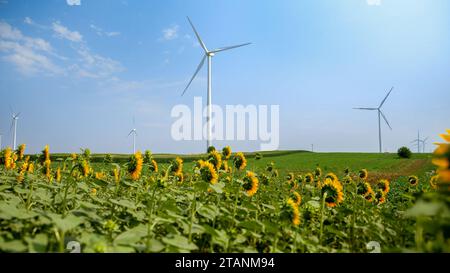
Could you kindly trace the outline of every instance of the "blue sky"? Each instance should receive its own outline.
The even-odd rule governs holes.
[[[184,153],[203,152],[204,141],[172,141],[169,130],[174,120],[169,114],[175,104],[193,105],[193,97],[206,95],[206,69],[202,70],[184,97],[180,95],[202,57],[202,52],[186,19],[189,15],[208,47],[212,48],[250,41],[252,45],[218,54],[213,60],[213,103],[219,105],[233,104],[280,105],[280,149],[309,149],[313,142],[317,151],[352,151],[375,152],[379,149],[376,112],[356,111],[352,107],[377,107],[391,86],[395,87],[383,110],[393,128],[392,132],[383,124],[383,150],[392,151],[416,138],[417,130],[431,138],[426,150],[449,125],[450,111],[450,1],[380,0],[378,6],[376,0],[235,1],[137,1],[81,0],[79,5],[69,5],[66,0],[30,1],[0,0],[0,132],[3,136],[3,146],[11,144],[9,103],[21,115],[18,125],[18,143],[27,143],[29,152],[38,152],[48,143],[52,152],[77,152],[82,147],[88,147],[95,153],[125,153],[131,151],[132,139],[127,137],[134,115],[138,132],[137,147],[142,150],[150,149],[154,152]],[[218,147],[229,144],[236,150],[258,150],[259,141],[215,142]]]

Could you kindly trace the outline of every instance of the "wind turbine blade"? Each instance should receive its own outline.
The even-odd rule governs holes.
[[[128,135],[128,137],[135,131],[133,130],[132,129]]]
[[[11,133],[13,128],[14,122],[14,120],[11,121],[10,131]]]
[[[202,67],[205,61],[206,57],[206,55],[204,55],[201,61],[192,77],[187,85],[183,91],[181,96],[183,96],[186,91],[199,71]]]
[[[388,92],[386,96],[383,100],[378,108],[381,108],[384,103],[392,91],[394,87],[392,87],[389,92]]]
[[[231,46],[216,49],[210,52],[215,53],[231,49],[244,46],[252,44],[250,43],[245,43],[243,44],[242,44]]]
[[[354,108],[352,109],[365,110],[377,110],[377,108]]]
[[[423,142],[427,141],[429,137],[425,137],[427,138],[423,139]]]
[[[387,119],[381,110],[380,113],[388,126],[389,126],[390,129],[392,130],[392,129]]]
[[[15,113],[15,118],[16,118],[22,113],[20,112],[16,114]]]
[[[196,36],[202,48],[204,49],[205,53],[208,53],[208,51],[200,36],[194,26],[189,17],[187,17],[188,20],[195,33]]]

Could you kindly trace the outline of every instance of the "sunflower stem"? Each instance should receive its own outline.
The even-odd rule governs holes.
[[[325,192],[322,199],[321,209],[320,224],[319,242],[321,245],[322,243],[323,228],[324,216],[325,204],[325,200],[327,196],[327,192]]]

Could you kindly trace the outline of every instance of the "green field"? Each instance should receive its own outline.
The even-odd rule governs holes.
[[[430,154],[418,154],[409,159],[400,159],[394,154],[348,153],[313,153],[302,151],[278,151],[246,154],[247,165],[240,170],[234,161],[236,153],[227,161],[232,170],[224,171],[211,159],[196,166],[198,159],[207,160],[207,155],[179,155],[184,161],[182,166],[172,160],[178,155],[156,154],[152,157],[158,164],[158,172],[152,171],[150,162],[143,162],[142,170],[136,171],[139,155],[112,155],[112,162],[105,163],[106,155],[78,155],[74,161],[68,154],[53,154],[45,160],[38,156],[32,156],[29,162],[18,159],[14,166],[7,167],[6,158],[0,166],[0,250],[8,252],[69,252],[67,245],[72,241],[79,243],[83,252],[369,252],[368,242],[378,242],[383,252],[426,251],[449,251],[449,247],[434,232],[433,226],[422,226],[422,214],[434,208],[420,206],[419,197],[434,192],[429,183],[434,170]],[[390,187],[384,192],[378,183],[382,179],[389,179]],[[306,174],[315,172],[319,166],[322,171],[310,181],[306,181]],[[416,174],[419,182],[413,185],[408,178]],[[360,178],[362,168],[368,170],[368,178]],[[26,165],[33,162],[35,171],[26,171]],[[336,174],[336,179],[327,179],[328,172]],[[293,180],[287,179],[292,172]],[[266,167],[273,163],[271,170]]]

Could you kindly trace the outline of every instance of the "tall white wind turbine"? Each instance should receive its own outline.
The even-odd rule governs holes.
[[[420,132],[418,129],[417,139],[412,140],[411,143],[415,143],[414,147],[415,146],[417,146],[417,153],[420,153],[420,144],[422,140],[420,138]]]
[[[428,137],[424,138],[426,139],[421,140],[422,146],[422,152],[425,153],[426,141],[427,143]]]
[[[198,40],[198,41],[205,53],[201,61],[192,77],[184,90],[183,89],[182,96],[183,96],[195,77],[199,71],[203,66],[206,58],[208,63],[207,72],[208,73],[207,80],[207,150],[211,143],[211,133],[212,135],[211,126],[211,122],[212,100],[211,96],[212,90],[211,79],[212,79],[211,75],[211,71],[212,67],[211,68],[212,57],[217,53],[239,47],[246,46],[252,43],[247,43],[236,45],[218,48],[213,50],[208,50],[201,38],[188,16],[187,18],[188,20]]]
[[[354,108],[352,109],[365,110],[371,110],[375,111],[375,109],[378,113],[378,120],[379,138],[379,152],[382,153],[382,146],[381,127],[381,117],[382,117],[390,129],[392,130],[392,129],[387,119],[381,110],[381,108],[385,102],[392,91],[394,87],[392,87],[380,104],[377,108]]]
[[[128,137],[133,134],[133,155],[136,151],[136,142],[137,130],[138,129],[134,128],[129,132]],[[135,127],[135,121],[133,117],[133,127]]]
[[[10,131],[12,131],[12,139],[13,143],[12,144],[13,150],[16,150],[16,146],[17,132],[17,123],[19,118],[20,112],[16,114],[17,113],[12,112],[12,120],[11,124]]]

